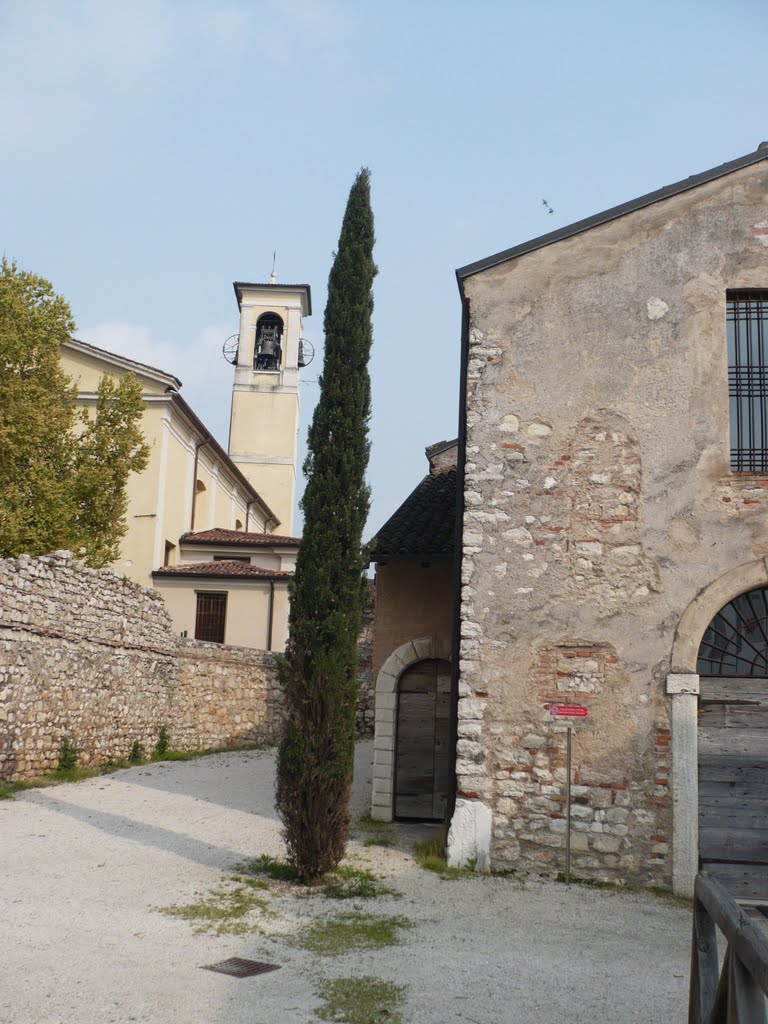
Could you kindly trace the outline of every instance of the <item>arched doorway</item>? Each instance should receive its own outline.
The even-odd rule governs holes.
[[[440,820],[444,817],[449,788],[449,724],[451,668],[448,661],[436,657],[414,663],[402,673],[398,682],[394,775],[394,817],[401,819]]]
[[[700,679],[698,738],[699,856],[701,866],[720,880],[734,896],[768,901],[768,702],[768,587],[762,586],[743,593],[729,601],[709,623],[699,647],[697,669]]]

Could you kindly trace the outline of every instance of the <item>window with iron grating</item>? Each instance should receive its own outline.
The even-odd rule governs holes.
[[[226,618],[227,593],[197,592],[197,599],[195,634],[195,639],[224,644]]]
[[[754,291],[727,291],[727,323],[731,450],[730,455],[731,470],[735,472],[768,472],[768,347],[768,290]]]

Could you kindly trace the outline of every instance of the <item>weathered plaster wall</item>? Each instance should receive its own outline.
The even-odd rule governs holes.
[[[25,779],[56,768],[62,740],[66,735],[80,750],[80,764],[98,764],[109,758],[126,758],[135,739],[150,753],[164,724],[176,750],[275,741],[280,728],[282,700],[273,657],[267,653],[176,638],[161,596],[112,572],[88,570],[74,565],[67,552],[43,557],[0,560],[0,779]]]
[[[664,689],[676,626],[695,596],[716,578],[765,554],[767,546],[768,479],[730,473],[725,305],[726,289],[768,287],[768,253],[759,226],[767,220],[766,174],[759,164],[476,275],[464,282],[470,310],[458,757],[459,801],[481,801],[493,810],[492,863],[556,873],[564,858],[564,734],[546,714],[547,703],[567,700],[589,706],[588,724],[575,735],[574,874],[590,877],[667,885],[671,881],[670,708]]]
[[[377,566],[376,587],[376,614],[373,659],[373,675],[374,681],[385,660],[399,647],[410,640],[425,636],[448,636],[452,629],[452,559],[431,561],[425,568],[416,562],[395,562]]]

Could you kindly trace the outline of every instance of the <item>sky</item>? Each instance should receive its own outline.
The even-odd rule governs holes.
[[[454,269],[754,150],[768,135],[765,70],[768,18],[767,0],[318,0],[112,0],[0,0],[0,238],[5,255],[51,281],[72,305],[81,339],[169,371],[183,380],[183,396],[226,447],[233,370],[220,354],[223,341],[239,329],[234,280],[268,281],[275,251],[278,282],[309,282],[315,311],[303,327],[318,356],[303,372],[301,450],[318,392],[326,285],[349,189],[360,166],[370,167],[377,240],[373,354],[369,534],[383,524],[426,472],[425,446],[457,434],[461,310]]]

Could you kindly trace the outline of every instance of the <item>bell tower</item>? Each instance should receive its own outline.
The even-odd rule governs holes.
[[[305,362],[302,339],[303,318],[311,314],[311,292],[308,284],[287,285],[277,284],[273,274],[271,283],[233,283],[241,315],[235,362],[228,451],[231,459],[281,520],[276,532],[292,536],[296,485],[297,438],[300,412],[299,373]]]

